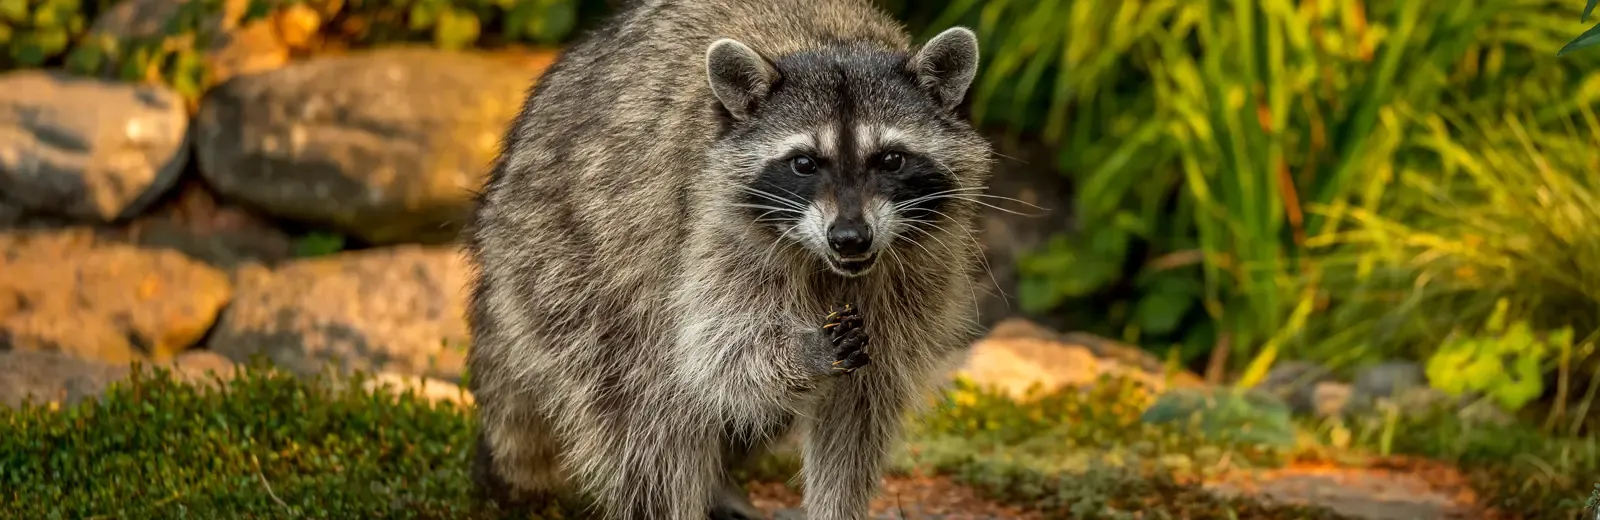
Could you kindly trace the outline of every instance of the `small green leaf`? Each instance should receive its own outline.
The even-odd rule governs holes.
[[[437,44],[440,48],[448,50],[458,50],[466,47],[476,41],[479,35],[480,26],[477,16],[471,12],[459,9],[452,9],[443,13],[438,24],[434,26],[434,37]]]
[[[95,42],[90,41],[79,45],[70,52],[65,66],[71,71],[82,74],[90,74],[97,73],[104,66],[106,57],[102,47]]]
[[[1565,45],[1557,52],[1557,56],[1559,57],[1580,49],[1600,44],[1600,24],[1597,24],[1584,32]]]
[[[27,0],[0,0],[0,19],[12,22],[24,22],[28,20],[28,11]]]
[[[409,10],[408,21],[408,27],[412,30],[421,30],[433,27],[439,22],[440,15],[437,3],[424,1],[413,4]]]
[[[37,42],[42,52],[49,56],[55,56],[65,51],[70,43],[70,37],[64,27],[53,27],[39,30],[37,34]]]
[[[537,26],[538,5],[533,2],[524,1],[518,3],[508,11],[502,19],[502,31],[508,40],[520,40],[523,35]]]
[[[38,28],[53,27],[60,23],[60,19],[55,9],[40,8],[33,12],[32,21],[33,26]]]
[[[199,97],[202,89],[202,75],[204,68],[197,52],[193,51],[183,51],[178,54],[174,62],[171,76],[171,85],[178,93],[191,98]]]
[[[266,0],[250,0],[243,15],[242,20],[246,22],[264,18],[273,11],[273,2]]]
[[[548,43],[558,41],[567,36],[576,24],[577,16],[576,7],[573,2],[567,1],[555,2],[543,10],[542,15],[533,20],[533,25],[529,26],[527,30],[529,36],[538,41]]]
[[[1164,335],[1174,332],[1184,316],[1196,302],[1194,295],[1178,291],[1168,290],[1164,291],[1158,290],[1146,294],[1139,300],[1134,311],[1134,318],[1145,334]]]
[[[1587,23],[1592,13],[1600,2],[1600,0],[1588,0],[1584,10],[1580,19],[1581,22]]]

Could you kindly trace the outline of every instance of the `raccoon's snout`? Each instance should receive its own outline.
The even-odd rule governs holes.
[[[872,244],[872,231],[864,222],[840,220],[832,224],[827,231],[827,241],[830,248],[841,257],[850,258],[859,257],[869,252]]]

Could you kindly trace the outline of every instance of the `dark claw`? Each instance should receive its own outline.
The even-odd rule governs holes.
[[[870,338],[862,327],[864,319],[853,305],[847,305],[830,313],[823,327],[827,334],[835,350],[830,367],[834,373],[848,374],[870,363],[870,356],[865,352]]]

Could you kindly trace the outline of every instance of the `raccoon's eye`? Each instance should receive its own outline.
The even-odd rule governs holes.
[[[884,171],[889,172],[893,172],[897,171],[903,166],[904,160],[903,155],[897,152],[887,152],[880,155],[878,160],[879,168]]]
[[[817,165],[815,161],[809,157],[804,155],[795,157],[790,160],[791,169],[797,174],[802,175],[810,175],[815,173],[817,169]]]

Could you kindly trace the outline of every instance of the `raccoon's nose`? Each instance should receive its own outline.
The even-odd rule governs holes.
[[[830,247],[841,256],[850,257],[859,256],[869,251],[871,243],[871,231],[864,226],[854,223],[836,223],[829,227],[827,236]]]

